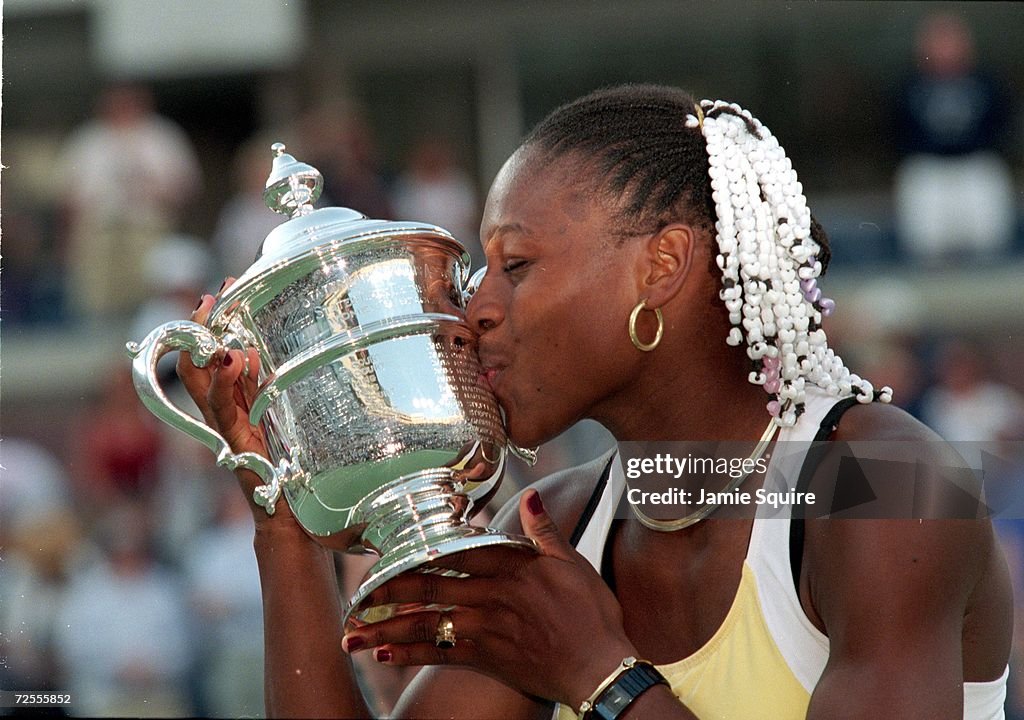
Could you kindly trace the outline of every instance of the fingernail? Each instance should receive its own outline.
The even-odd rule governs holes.
[[[193,311],[193,313],[197,311],[202,305],[205,298],[205,296],[201,296],[198,302]]]
[[[233,362],[232,356],[229,352],[224,355],[222,362],[223,367],[230,367]]]
[[[351,636],[345,638],[344,642],[345,650],[350,653],[357,651],[365,646],[366,642],[364,638],[359,636]]]
[[[544,511],[544,507],[539,493],[535,493],[528,498],[527,503],[527,507],[530,513],[535,516],[541,515]]]
[[[384,649],[383,648],[375,651],[375,660],[382,663],[389,662],[392,658],[392,654],[390,650]]]

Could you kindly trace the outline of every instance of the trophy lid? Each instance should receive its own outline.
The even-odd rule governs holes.
[[[390,242],[427,242],[445,247],[468,268],[469,256],[464,247],[447,231],[437,226],[425,223],[371,219],[355,210],[342,207],[313,208],[323,189],[323,177],[318,170],[286,153],[284,143],[273,143],[273,163],[264,194],[264,200],[270,209],[291,218],[267,234],[253,264],[220,296],[211,313],[208,324],[212,327],[227,319],[230,309],[242,304],[255,312],[295,279],[307,274],[333,257],[352,253],[363,248]]]

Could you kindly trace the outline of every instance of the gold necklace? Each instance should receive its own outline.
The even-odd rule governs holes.
[[[637,519],[647,528],[660,532],[673,532],[690,526],[706,518],[718,508],[721,503],[705,505],[685,517],[673,520],[658,520],[645,515],[639,508],[638,503],[628,503]],[[770,443],[778,426],[774,416],[769,423],[746,463],[752,468],[760,460]],[[750,474],[750,471],[732,480],[720,495],[729,494],[738,488]]]

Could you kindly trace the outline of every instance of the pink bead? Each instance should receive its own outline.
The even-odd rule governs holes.
[[[773,369],[777,370],[781,365],[781,360],[777,357],[765,357],[763,360],[763,364],[767,372],[768,371]]]
[[[766,408],[770,415],[777,418],[779,415],[781,407],[779,402],[777,400],[773,400],[766,404]]]
[[[777,394],[781,388],[781,381],[776,377],[766,381],[764,384],[764,390],[770,394]],[[776,403],[776,412],[772,413],[773,415],[777,415],[777,401],[771,401]],[[771,412],[771,403],[769,403],[769,412]]]

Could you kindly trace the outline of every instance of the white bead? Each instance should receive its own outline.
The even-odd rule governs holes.
[[[871,383],[865,380],[861,380],[859,384],[864,393],[857,397],[859,403],[866,404],[873,401],[873,387]]]
[[[726,340],[727,344],[731,346],[738,346],[742,341],[742,334],[738,328],[735,327],[731,328]]]

